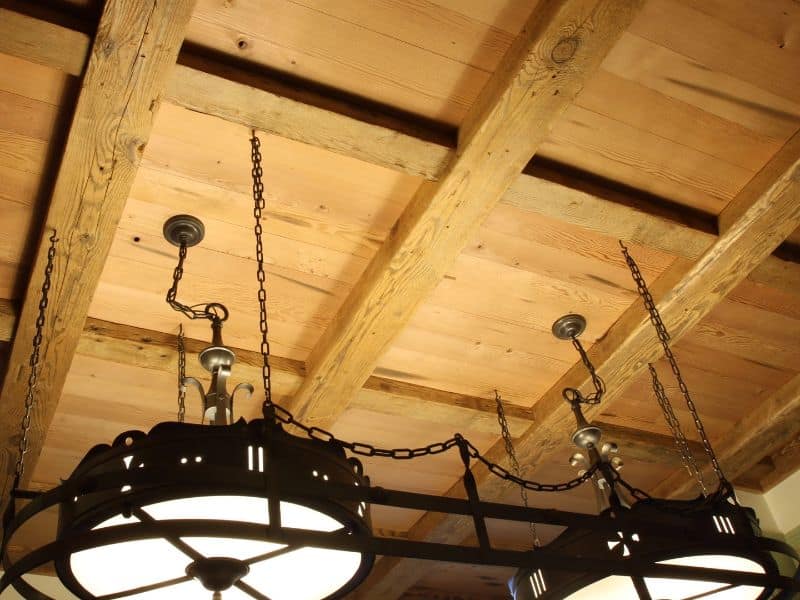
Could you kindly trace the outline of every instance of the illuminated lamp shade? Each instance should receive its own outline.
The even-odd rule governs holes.
[[[605,534],[567,529],[547,547],[590,564],[595,560],[643,561],[648,564],[684,566],[734,570],[741,573],[776,574],[779,568],[769,551],[760,550],[754,541],[760,534],[753,510],[732,505],[724,496],[693,501],[643,500],[635,504],[628,512],[653,522],[655,531],[669,529],[669,513],[679,513],[682,518],[689,517],[692,526],[683,540],[654,534],[614,532]],[[771,598],[774,590],[762,587],[667,577],[608,575],[601,570],[587,569],[585,573],[562,571],[535,565],[535,553],[531,568],[520,569],[508,584],[514,600],[594,600],[604,598],[618,600],[683,600],[689,598],[699,598],[711,600],[751,600]]]
[[[312,600],[343,597],[366,577],[375,559],[372,554],[314,546],[301,536],[311,534],[370,535],[368,507],[362,502],[330,500],[317,493],[312,501],[302,493],[303,487],[369,485],[360,463],[333,444],[291,436],[275,423],[257,420],[215,427],[181,423],[162,423],[146,434],[130,431],[119,436],[112,446],[97,445],[87,455],[66,482],[35,502],[58,496],[60,515],[54,562],[62,583],[81,599],[116,598],[151,600],[212,597],[233,600],[267,597],[271,600]],[[279,522],[284,539],[270,535],[269,524]],[[295,532],[296,537],[285,538],[285,531]]]

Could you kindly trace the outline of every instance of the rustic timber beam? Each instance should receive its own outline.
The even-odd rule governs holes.
[[[773,178],[756,176],[742,193],[750,202],[749,207],[737,203],[740,216],[693,266],[679,259],[651,285],[651,290],[674,343],[690,330],[792,232],[800,225],[800,132],[797,132],[762,170]],[[660,357],[661,349],[646,313],[637,301],[588,352],[606,384],[608,391],[601,406],[607,407],[646,366]],[[590,389],[591,381],[579,360],[534,406],[534,424],[517,443],[517,454],[522,465],[534,466],[566,439],[575,425],[570,410],[560,393],[566,386]],[[375,567],[374,574],[359,590],[355,597],[397,598],[418,580],[420,573],[419,565],[412,560],[383,559]],[[409,531],[409,539],[424,539],[447,543],[459,543],[471,533],[471,523],[466,519],[427,513]],[[474,469],[475,478],[481,483],[480,495],[483,500],[496,501],[502,498],[508,487],[504,481],[488,476],[485,469]],[[797,406],[800,378],[796,377],[770,405],[764,416],[783,415],[781,405]],[[502,443],[497,443],[486,453],[489,459],[509,467]],[[601,407],[587,407],[586,413],[589,421],[600,412]],[[455,495],[462,494],[460,481],[447,493]],[[744,427],[757,426],[749,421]]]
[[[449,423],[455,428],[491,434],[500,434],[494,411],[483,410],[481,399],[462,397],[454,401],[453,394],[376,377],[371,379],[353,402],[352,407],[390,416],[406,417],[410,414],[416,414]],[[78,348],[78,354],[112,362],[168,372],[177,372],[176,336],[89,318]],[[304,364],[299,361],[271,356],[273,394],[277,402],[284,403],[297,392],[305,375]],[[237,379],[251,382],[258,389],[261,378],[262,354],[249,350],[232,348],[237,358],[234,369]],[[512,435],[521,435],[530,424],[530,411],[520,407],[509,406],[507,411]],[[188,354],[196,354],[208,345],[207,341],[187,339],[184,343]],[[188,375],[204,378],[208,375],[195,360],[187,360]]]
[[[466,430],[499,435],[494,400],[464,395],[373,376],[351,403],[351,407],[387,415],[404,417],[414,414],[451,425],[454,430]],[[78,345],[76,354],[114,363],[167,372],[177,372],[176,335],[109,322],[89,317]],[[603,429],[607,440],[618,442],[622,456],[627,459],[651,463],[678,465],[680,459],[670,438],[612,424],[598,423]],[[271,360],[275,397],[281,402],[295,394],[305,374],[304,363],[272,355]],[[237,357],[235,369],[237,378],[257,384],[261,376],[261,354],[251,350],[232,348]],[[533,410],[507,404],[505,410],[512,436],[517,437],[523,434],[531,424]],[[0,342],[10,341],[17,312],[9,301],[0,299]],[[184,343],[188,354],[196,354],[207,346],[208,342],[187,338]],[[202,377],[208,376],[194,360],[187,363],[188,375]],[[700,451],[699,443],[693,449]]]
[[[39,19],[4,8],[0,8],[0,52],[15,56],[77,76],[82,75],[91,47],[91,38],[86,34],[55,23]]]
[[[715,445],[715,451],[726,476],[732,480],[744,474],[764,457],[779,451],[786,443],[800,435],[800,374],[795,376],[752,412],[741,419],[731,428],[731,432]],[[676,473],[665,480],[656,487],[654,493],[662,497],[676,497],[696,495],[698,492],[693,481]],[[705,479],[712,481],[714,476],[706,469],[709,476]]]
[[[307,359],[308,374],[292,404],[299,416],[307,422],[331,425],[369,377],[379,357],[407,322],[420,302],[432,291],[485,218],[520,173],[546,137],[551,126],[575,96],[632,19],[640,3],[627,1],[560,0],[543,4],[532,15],[466,117],[460,133],[458,151],[437,181],[422,184]]]
[[[785,479],[800,469],[800,434],[771,455],[770,460],[773,468],[760,479],[760,489],[765,492],[768,491],[780,483]],[[796,422],[799,417],[794,417]]]
[[[410,414],[416,414],[436,421],[450,424],[454,428],[500,435],[493,400],[424,387],[409,383],[372,376],[350,406],[390,416],[406,417]],[[109,322],[89,317],[86,322],[85,328],[77,347],[77,354],[115,363],[168,372],[176,372],[177,364],[176,335]],[[305,374],[305,365],[299,361],[272,355],[271,362],[275,397],[281,402],[295,394]],[[232,348],[237,358],[235,369],[238,378],[251,382],[257,387],[261,377],[261,354],[251,350]],[[509,404],[505,408],[512,435],[516,437],[522,434],[530,424],[532,413],[530,409]],[[11,302],[0,299],[0,342],[11,340],[16,318],[16,312]],[[669,448],[655,448],[651,453],[635,431],[627,432],[621,430],[619,442],[623,444],[630,438],[637,447],[633,454],[649,456],[651,461],[669,452]],[[208,345],[207,341],[185,339],[186,353],[196,354]],[[201,378],[208,376],[195,361],[189,360],[187,364],[188,374]]]
[[[679,214],[660,214],[651,206],[643,206],[632,196],[613,192],[601,186],[579,185],[576,179],[564,176],[555,168],[534,170],[530,169],[512,185],[502,199],[503,203],[607,236],[653,248],[689,260],[696,260],[717,241],[718,235],[693,224],[681,223]],[[800,264],[769,255],[747,277],[751,281],[800,296]]]
[[[454,139],[429,124],[421,125],[407,118],[399,118],[380,108],[361,107],[365,102],[338,99],[325,92],[263,74],[264,69],[205,55],[191,47],[184,47],[165,91],[166,98],[177,105],[372,163],[434,180],[441,174],[454,152]],[[655,248],[691,260],[696,259],[712,245],[717,237],[714,233],[685,220],[678,212],[660,214],[656,206],[643,204],[638,194],[612,192],[601,185],[585,186],[556,168],[529,167],[502,198],[501,202],[609,236]],[[0,51],[78,75],[82,73],[91,40],[89,35],[64,26],[0,8]],[[770,255],[747,277],[755,282],[800,295],[800,265]],[[721,215],[720,228],[733,212]]]
[[[245,68],[242,60],[233,65],[222,57],[205,56],[185,48],[166,89],[166,99],[179,106],[374,164],[432,180],[436,179],[444,170],[453,152],[454,132],[450,135],[435,130],[433,124],[417,126],[418,117],[396,116],[383,107],[360,98],[338,98],[334,90],[319,90],[307,82],[297,81],[287,82],[269,73],[266,67],[255,65]]]
[[[6,483],[12,475],[28,376],[27,365],[33,338],[50,233],[56,229],[59,237],[48,314],[41,351],[39,384],[29,436],[28,467],[36,462],[84,327],[89,305],[102,271],[120,217],[147,141],[169,71],[174,66],[195,0],[164,2],[137,0],[107,0],[84,73],[70,129],[17,326],[0,402],[2,410],[0,468]],[[28,478],[33,468],[25,470]]]
[[[12,341],[17,319],[17,310],[11,301],[4,299],[0,299],[0,341],[5,342]]]

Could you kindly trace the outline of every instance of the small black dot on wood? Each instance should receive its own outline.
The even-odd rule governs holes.
[[[244,39],[239,39],[237,42],[237,47],[241,50],[245,50],[248,46],[248,42]]]
[[[141,241],[141,238],[138,236],[134,236],[133,239],[134,242],[137,243]]]

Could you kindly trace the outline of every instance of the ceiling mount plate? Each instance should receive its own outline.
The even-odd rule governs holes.
[[[586,320],[581,314],[568,314],[556,320],[552,327],[552,332],[555,337],[562,340],[570,340],[579,337],[584,331],[586,327]]]
[[[204,237],[205,231],[203,223],[197,218],[191,215],[182,214],[171,217],[164,223],[163,232],[165,239],[175,246],[180,246],[184,243],[186,247],[191,247],[200,243]]]

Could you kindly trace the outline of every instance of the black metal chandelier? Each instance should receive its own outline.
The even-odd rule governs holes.
[[[566,315],[553,326],[555,336],[573,342],[592,378],[595,390],[585,397],[577,388],[563,391],[578,423],[572,441],[584,452],[571,459],[582,470],[572,481],[542,484],[523,478],[498,395],[498,415],[512,470],[491,462],[461,435],[420,448],[378,448],[368,444],[337,439],[331,432],[299,423],[289,411],[272,402],[261,217],[264,203],[259,139],[253,135],[251,149],[264,394],[263,419],[235,421],[234,399],[254,392],[252,385],[242,383],[227,391],[236,356],[221,340],[228,310],[218,302],[189,306],[176,300],[188,248],[202,241],[205,229],[196,218],[180,214],[165,223],[164,236],[180,250],[167,303],[190,319],[209,319],[213,341],[198,357],[210,376],[209,388],[184,374],[185,352],[179,335],[178,420],[155,426],[149,433],[125,431],[111,444],[95,445],[63,483],[45,494],[20,489],[37,371],[39,341],[35,342],[14,487],[4,521],[0,593],[10,585],[27,599],[50,599],[25,576],[37,569],[50,567],[64,586],[60,598],[154,600],[211,597],[215,599],[308,600],[343,597],[365,580],[377,554],[518,568],[509,585],[514,600],[599,598],[660,600],[790,598],[800,592],[800,558],[787,544],[761,537],[753,511],[738,506],[700,423],[698,428],[720,482],[718,490],[692,501],[668,501],[650,498],[621,478],[615,444],[601,441],[602,431],[586,421],[581,406],[600,403],[605,387],[578,339],[586,323],[579,315]],[[464,465],[465,500],[372,487],[357,456],[411,459],[456,450]],[[371,532],[370,506],[381,505],[445,513],[471,518],[478,541],[477,547],[377,537]],[[528,507],[527,491],[560,492],[585,484],[593,487],[599,504],[598,515]],[[524,506],[481,502],[471,467],[479,461],[493,474],[519,486]],[[499,549],[489,539],[487,518],[530,523],[534,547],[527,551]],[[652,366],[655,391],[682,456],[705,492],[705,484]],[[624,252],[680,384],[685,388],[655,306],[637,267]],[[202,424],[184,423],[186,387],[196,386],[202,399]],[[53,535],[19,557],[13,551],[21,538],[50,529]],[[52,245],[42,291],[37,333],[40,341],[54,256]],[[566,528],[554,541],[541,547],[535,524],[548,524]],[[783,555],[795,564],[790,575],[782,573],[774,556]],[[700,419],[686,390],[687,401],[698,424]],[[289,426],[304,435],[288,433]]]

